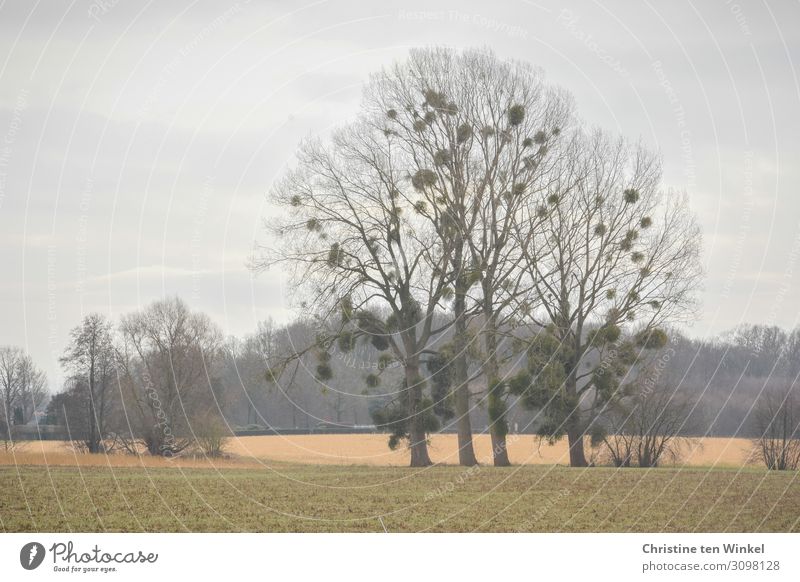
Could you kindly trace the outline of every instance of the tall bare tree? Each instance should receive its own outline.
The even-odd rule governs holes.
[[[445,49],[412,50],[409,59],[373,76],[366,90],[360,121],[334,134],[332,149],[309,143],[301,147],[299,169],[281,184],[274,199],[289,209],[296,222],[282,222],[277,231],[303,247],[285,248],[269,261],[257,260],[259,266],[285,259],[304,266],[296,283],[312,291],[309,303],[332,306],[346,297],[356,313],[370,307],[390,309],[392,320],[388,326],[369,317],[360,322],[387,334],[387,346],[407,368],[407,386],[418,385],[419,357],[450,354],[448,388],[453,394],[437,394],[436,410],[447,409],[452,398],[458,427],[460,463],[475,465],[470,422],[469,318],[491,314],[486,335],[487,353],[478,373],[486,375],[490,387],[496,386],[497,356],[492,344],[501,293],[496,287],[509,283],[511,266],[508,243],[512,216],[532,192],[543,171],[548,144],[568,122],[571,106],[564,94],[545,85],[538,71],[522,64],[502,62],[489,51],[456,52]],[[489,390],[489,408],[496,414],[492,426],[496,464],[506,464],[505,423],[496,389]],[[453,346],[430,345],[441,330],[432,325],[437,306],[453,311]],[[314,241],[290,233],[307,230]],[[443,367],[438,366],[437,386],[442,387]],[[396,331],[401,333],[396,344],[391,339]]]
[[[115,393],[117,366],[116,350],[112,334],[112,323],[100,314],[91,314],[86,316],[80,324],[71,330],[69,344],[60,360],[61,364],[71,375],[78,385],[82,384],[86,386],[87,423],[84,439],[87,451],[93,453],[101,452],[106,434],[106,424]]]
[[[544,420],[540,429],[550,436],[568,435],[571,466],[586,466],[583,437],[595,414],[618,394],[619,383],[644,350],[659,348],[668,340],[661,326],[692,316],[694,304],[694,292],[700,280],[700,233],[684,196],[660,189],[661,167],[659,158],[642,147],[599,131],[576,131],[564,145],[566,149],[544,195],[529,208],[527,221],[539,220],[536,234],[528,244],[521,245],[525,253],[524,266],[534,289],[530,319],[540,331],[533,343],[539,365],[533,380],[543,373],[531,402],[542,407]]]
[[[407,171],[420,181],[427,180],[417,211],[429,220],[442,243],[452,248],[448,267],[453,279],[447,302],[454,318],[452,360],[448,363],[459,439],[459,457],[462,465],[475,464],[470,423],[470,375],[468,357],[471,327],[479,327],[484,349],[479,373],[485,377],[495,465],[509,464],[505,443],[507,430],[496,335],[509,293],[518,292],[519,250],[511,241],[512,230],[520,224],[513,218],[524,207],[526,198],[535,196],[548,172],[551,145],[571,122],[571,100],[563,91],[545,84],[540,71],[522,63],[501,61],[489,50],[470,50],[460,53],[446,49],[413,50],[408,60],[375,76],[366,94],[367,110],[374,112],[373,125],[390,133],[395,144],[408,154]]]
[[[434,314],[449,282],[447,266],[452,248],[441,243],[418,212],[419,193],[430,187],[431,175],[409,179],[407,155],[394,144],[391,133],[380,131],[363,119],[335,132],[327,148],[317,141],[304,142],[298,152],[298,167],[275,186],[271,200],[285,212],[271,228],[278,245],[259,254],[252,263],[256,270],[284,262],[293,267],[293,286],[306,294],[306,304],[315,306],[321,329],[315,344],[319,356],[318,377],[323,383],[331,378],[328,352],[334,340],[342,348],[351,348],[355,336],[367,336],[378,349],[389,350],[404,364],[404,384],[398,392],[404,414],[392,424],[405,427],[399,436],[408,435],[413,467],[431,464],[427,449],[425,417],[430,408],[423,399],[424,383],[421,368],[428,344],[442,330],[434,328]],[[382,320],[376,313],[387,309],[389,317]],[[329,332],[330,322],[341,332]]]

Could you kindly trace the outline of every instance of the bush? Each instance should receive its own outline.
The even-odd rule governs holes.
[[[229,431],[223,419],[217,414],[210,412],[196,419],[193,425],[193,429],[196,439],[196,446],[199,452],[208,457],[216,458],[222,457],[229,440]]]
[[[693,403],[689,398],[666,385],[657,385],[646,389],[615,404],[613,408],[606,410],[591,429],[593,444],[601,446],[603,454],[610,463],[617,467],[656,467],[667,461],[676,462],[687,439],[681,435],[687,432],[687,420],[691,412]]]
[[[790,388],[772,390],[763,394],[757,402],[755,413],[755,427],[759,436],[755,441],[756,451],[769,470],[797,470],[800,465],[800,396],[797,391]]]

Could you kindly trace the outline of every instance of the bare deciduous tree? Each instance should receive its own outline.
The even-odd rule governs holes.
[[[657,381],[652,384],[634,383],[635,394],[610,403],[595,421],[591,429],[593,444],[600,444],[612,463],[618,467],[657,467],[665,461],[676,461],[688,439],[684,435],[689,429],[687,422],[694,404],[693,398],[669,385]]]
[[[293,286],[307,294],[306,304],[315,306],[320,321],[338,323],[340,333],[320,333],[315,344],[320,360],[317,376],[323,383],[331,378],[328,352],[334,340],[342,348],[351,348],[355,336],[367,336],[377,348],[391,351],[403,364],[405,375],[404,385],[398,393],[404,413],[394,424],[408,435],[413,466],[430,465],[427,449],[425,416],[430,408],[423,399],[424,381],[420,370],[426,349],[440,330],[434,328],[434,314],[450,280],[446,269],[451,249],[439,242],[425,220],[416,212],[419,193],[429,182],[408,180],[406,156],[393,142],[391,134],[384,133],[362,120],[335,132],[328,148],[313,140],[303,144],[298,152],[298,168],[290,173],[273,189],[272,200],[287,212],[273,227],[273,233],[280,247],[264,252],[253,261],[256,269],[280,263],[293,266]],[[383,322],[375,315],[378,309],[389,309],[390,317]]]
[[[486,354],[479,373],[486,377],[496,464],[509,464],[504,444],[506,428],[495,335],[505,300],[502,289],[516,291],[514,260],[519,261],[519,250],[509,243],[512,225],[521,230],[512,217],[536,191],[546,170],[547,149],[569,120],[571,104],[562,93],[545,85],[538,72],[522,64],[501,62],[489,51],[454,52],[446,49],[413,50],[408,60],[374,76],[367,88],[360,121],[334,133],[330,148],[311,141],[300,147],[299,166],[275,190],[273,199],[288,210],[292,219],[281,221],[274,231],[290,243],[268,257],[255,260],[256,268],[285,260],[297,266],[295,284],[311,293],[308,303],[325,307],[327,317],[334,313],[334,306],[346,301],[349,311],[362,316],[357,333],[370,326],[407,370],[404,394],[410,396],[405,414],[392,413],[393,425],[405,418],[414,433],[427,422],[420,416],[419,366],[436,352],[453,354],[448,370],[459,435],[460,463],[475,464],[469,416],[468,318],[480,314]],[[453,348],[431,345],[446,325],[438,329],[433,324],[436,308],[453,310],[454,320]],[[411,437],[413,462],[428,463],[418,435]],[[364,314],[371,309],[391,311],[390,326]],[[450,405],[439,401],[433,409],[444,412]]]
[[[37,368],[31,357],[20,348],[11,346],[1,346],[0,351],[0,399],[2,406],[0,413],[0,439],[3,447],[7,450],[14,447],[14,431],[13,426],[26,424],[32,419],[36,408],[42,404],[46,397],[46,377],[43,371]]]
[[[215,405],[213,370],[218,358],[222,334],[205,314],[191,312],[183,301],[175,297],[155,302],[139,312],[123,317],[120,328],[123,340],[120,352],[120,370],[125,408],[129,411],[127,415],[132,423],[124,435],[129,442],[129,450],[136,451],[135,442],[142,442],[150,454],[165,456],[178,454],[194,442],[192,422],[197,415],[205,415],[211,406]]]
[[[103,443],[106,436],[106,426],[109,412],[116,392],[117,356],[112,334],[112,323],[101,314],[90,314],[84,318],[82,322],[70,332],[70,343],[60,360],[63,367],[70,372],[77,385],[86,385],[87,427],[70,427],[85,440],[86,449],[91,453],[103,451]]]
[[[755,428],[760,436],[756,440],[756,448],[767,468],[773,470],[797,470],[800,465],[800,400],[797,389],[788,388],[767,390],[760,397],[756,405],[755,414]]]
[[[564,378],[535,400],[550,421],[542,425],[548,436],[568,435],[571,466],[585,466],[584,435],[595,414],[617,395],[617,385],[642,350],[661,347],[667,336],[658,328],[690,316],[693,311],[694,293],[702,275],[699,260],[700,234],[684,196],[660,190],[661,167],[659,159],[640,145],[634,146],[599,131],[577,131],[564,146],[568,152],[559,158],[563,165],[553,171],[547,193],[529,209],[529,221],[540,219],[531,243],[523,246],[526,254],[524,264],[534,288],[529,319],[552,340],[552,353]],[[632,340],[626,330],[636,333]]]
[[[497,335],[509,297],[518,291],[520,250],[511,240],[516,216],[529,197],[535,196],[548,172],[550,147],[571,121],[571,101],[564,92],[547,85],[538,70],[522,63],[502,61],[488,50],[472,50],[459,53],[445,49],[413,50],[408,60],[377,76],[367,93],[367,107],[377,112],[374,123],[388,130],[399,147],[412,154],[406,163],[410,174],[430,181],[420,193],[419,213],[428,218],[442,243],[452,248],[448,267],[454,279],[447,299],[454,320],[452,362],[448,363],[459,438],[459,458],[462,465],[475,465],[470,423],[469,362],[470,320],[475,321],[484,348],[479,372],[485,379],[495,465],[508,465],[504,393],[499,378],[501,359],[498,354]]]

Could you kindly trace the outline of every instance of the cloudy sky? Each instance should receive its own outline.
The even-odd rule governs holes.
[[[279,271],[255,277],[244,267],[268,210],[263,195],[286,166],[299,139],[345,122],[357,112],[361,87],[370,72],[403,57],[411,46],[491,46],[501,57],[525,60],[543,68],[552,81],[572,91],[583,119],[646,142],[663,153],[666,186],[687,191],[704,230],[704,262],[707,272],[701,316],[687,332],[694,336],[715,334],[744,321],[796,327],[800,310],[800,87],[797,68],[800,55],[800,5],[796,2],[594,2],[466,1],[169,2],[7,0],[0,3],[0,342],[24,346],[49,373],[55,389],[60,378],[57,362],[70,330],[86,312],[99,311],[115,318],[166,294],[181,294],[197,309],[206,310],[229,334],[245,334],[266,316],[285,321],[291,314]]]

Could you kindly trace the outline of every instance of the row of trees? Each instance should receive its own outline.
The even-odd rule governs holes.
[[[219,371],[224,355],[222,335],[218,327],[204,314],[192,312],[181,299],[174,298],[155,302],[141,311],[123,317],[116,329],[108,319],[98,314],[88,315],[71,333],[71,341],[60,361],[70,375],[65,390],[53,397],[48,407],[49,421],[66,426],[72,440],[80,441],[91,454],[118,448],[137,453],[145,450],[154,455],[173,456],[195,446],[210,454],[220,453],[220,436],[228,433],[217,397],[222,392]]]
[[[696,400],[675,393],[676,382],[661,366],[683,340],[668,329],[693,314],[694,292],[700,280],[700,233],[684,196],[662,189],[660,159],[643,146],[581,124],[568,93],[545,82],[540,72],[522,63],[500,61],[489,51],[413,50],[409,59],[374,75],[365,89],[362,111],[354,122],[334,132],[328,142],[311,138],[299,147],[296,166],[277,183],[270,196],[277,213],[270,224],[271,242],[253,257],[254,270],[286,266],[300,307],[310,314],[301,324],[280,329],[265,325],[245,341],[225,340],[214,324],[176,299],[158,302],[123,319],[116,329],[104,318],[90,315],[74,332],[62,362],[71,375],[68,389],[53,400],[52,409],[70,427],[85,427],[86,448],[94,452],[111,446],[171,456],[196,445],[214,448],[232,402],[246,402],[247,422],[258,419],[262,378],[291,402],[290,387],[310,382],[322,392],[339,422],[348,395],[341,386],[360,383],[374,423],[390,431],[389,446],[408,443],[412,466],[428,466],[427,436],[442,425],[458,427],[460,463],[474,466],[472,411],[479,406],[487,412],[495,465],[509,465],[506,443],[512,402],[528,409],[532,428],[551,441],[566,435],[572,466],[587,466],[586,441],[605,446],[615,464],[654,465],[696,412]],[[725,340],[761,356],[791,338],[753,327]],[[342,362],[355,355],[373,364],[357,375]],[[230,398],[232,386],[245,388],[243,398]]]
[[[236,430],[269,426],[313,428],[323,421],[358,423],[360,411],[362,422],[367,424],[373,400],[354,409],[353,398],[364,395],[323,388],[307,370],[302,355],[296,358],[294,367],[286,372],[278,388],[267,382],[270,363],[313,342],[314,329],[301,321],[281,328],[268,321],[260,323],[254,333],[243,338],[226,337],[206,314],[194,312],[179,298],[167,298],[121,318],[118,324],[99,314],[89,314],[70,333],[70,341],[60,360],[68,378],[63,389],[48,402],[46,424],[65,426],[68,438],[90,453],[122,451],[172,457],[189,450],[211,455],[220,455],[226,438]],[[340,360],[329,364],[353,385],[361,374]],[[367,351],[364,358],[374,358],[375,352]]]
[[[64,389],[49,402],[47,423],[64,426],[69,437],[89,452],[123,451],[170,456],[193,448],[215,456],[221,452],[225,439],[236,428],[313,428],[319,424],[349,426],[368,422],[369,415],[380,416],[396,397],[385,385],[403,381],[402,367],[391,362],[380,372],[383,386],[359,388],[366,375],[374,374],[382,352],[369,344],[333,353],[325,363],[336,382],[320,383],[318,357],[312,352],[296,358],[278,382],[268,383],[266,376],[288,357],[314,345],[319,328],[302,319],[282,327],[263,321],[252,335],[218,341],[220,334],[204,315],[192,314],[179,298],[155,303],[115,324],[100,315],[89,315],[72,331],[61,361],[69,376]],[[771,469],[794,469],[800,461],[800,409],[796,385],[799,328],[790,333],[762,326],[742,326],[711,340],[691,340],[673,333],[669,347],[658,351],[658,360],[637,371],[635,389],[609,403],[588,429],[592,439],[590,462],[627,466],[656,466],[667,460],[675,460],[690,437],[723,435],[753,437],[757,454]],[[25,435],[18,431],[47,400],[44,375],[19,348],[2,348],[3,392],[5,419],[11,426],[1,439],[6,448]],[[509,414],[515,430],[548,432],[538,425],[546,421],[535,408],[527,412],[523,396],[512,399]],[[469,416],[482,429],[490,421],[484,399],[477,399]],[[753,337],[775,337],[768,350],[754,349]],[[429,375],[434,390],[443,383],[441,369]],[[452,406],[453,390],[444,392],[442,407]],[[452,327],[443,339],[452,344]],[[452,417],[442,427],[456,426]]]
[[[277,380],[298,356],[314,351],[320,381],[329,381],[331,350],[348,351],[367,341],[404,372],[391,401],[374,415],[376,422],[392,428],[391,446],[405,438],[411,450],[411,466],[428,466],[427,435],[443,419],[456,418],[461,464],[475,465],[469,412],[477,380],[489,414],[495,466],[509,464],[506,446],[508,400],[514,396],[539,414],[538,430],[549,439],[567,435],[572,466],[585,466],[584,436],[601,431],[600,415],[635,390],[635,376],[667,341],[663,326],[692,314],[694,290],[700,278],[698,228],[682,195],[662,191],[660,160],[642,146],[597,130],[587,130],[576,118],[571,98],[561,89],[548,85],[537,70],[520,63],[500,61],[489,51],[413,50],[409,59],[371,77],[358,120],[333,132],[329,144],[312,138],[297,151],[297,164],[273,189],[270,200],[280,209],[270,227],[273,242],[255,256],[252,266],[259,271],[280,264],[289,266],[298,296],[315,308],[319,329],[312,347],[289,355],[272,373]],[[378,386],[382,373],[365,376],[367,386]]]

